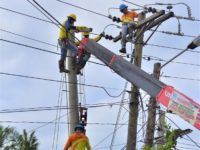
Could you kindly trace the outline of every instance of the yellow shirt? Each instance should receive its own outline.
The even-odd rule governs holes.
[[[71,150],[83,150],[88,149],[86,150],[91,150],[91,147],[89,143],[88,137],[83,134],[84,133],[79,134],[75,132],[76,133],[71,134],[68,139],[67,143],[65,145],[64,150],[68,150],[69,147],[71,147]]]
[[[64,28],[66,25],[66,21],[67,21],[66,19],[63,23],[61,28],[60,29],[59,35],[59,39],[63,39],[66,38],[66,29]],[[71,34],[67,33],[67,37],[68,36]]]
[[[132,11],[128,11],[127,13],[122,16],[121,21],[122,19],[122,24],[126,24],[131,22],[134,21],[135,18],[139,16],[138,15],[136,12]]]

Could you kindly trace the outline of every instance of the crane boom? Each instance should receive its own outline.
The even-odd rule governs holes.
[[[172,87],[165,84],[157,79],[151,75],[147,73],[135,65],[132,64],[123,58],[121,56],[117,55],[101,45],[92,40],[89,40],[85,45],[85,49],[88,51],[104,63],[113,70],[119,75],[131,83],[142,89],[152,96],[153,97],[159,102],[170,110],[172,111],[185,120],[190,123],[195,127],[200,130],[200,105],[196,102],[182,93],[176,90]]]

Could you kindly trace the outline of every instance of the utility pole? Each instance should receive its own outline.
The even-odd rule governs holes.
[[[137,130],[138,113],[139,97],[139,88],[136,86],[132,84],[131,91],[130,99],[129,112],[129,118],[128,129],[127,146],[126,150],[136,150]],[[135,43],[134,58],[134,64],[140,68],[141,68],[142,57],[143,39],[143,34],[137,41],[137,43]],[[145,13],[141,12],[138,17],[138,21],[145,19]],[[141,29],[138,29],[136,33],[136,37],[137,36]]]
[[[69,109],[68,108],[69,118],[70,133],[73,133],[75,127],[78,122],[79,118],[78,107],[78,98],[77,81],[77,77],[75,69],[76,66],[75,65],[72,57],[72,53],[70,49],[68,49],[68,67],[70,71],[70,73],[68,73],[68,77],[69,85],[68,83],[69,97],[68,95],[69,103]],[[74,33],[70,33],[72,34],[70,37],[70,42],[75,41],[74,37]]]
[[[158,112],[158,119],[159,117],[158,121],[158,125],[157,123],[158,128],[157,131],[158,129],[157,134],[157,138],[158,140],[156,142],[157,146],[156,149],[158,150],[160,144],[160,146],[161,146],[165,144],[165,139],[164,134],[165,128],[164,130],[165,120],[165,112],[163,110],[159,109]]]
[[[145,147],[151,148],[152,146],[153,148],[154,136],[156,116],[156,110],[157,104],[156,99],[151,96],[149,101],[148,108],[148,116],[147,125],[145,139]],[[153,76],[158,79],[159,79],[160,75],[160,71],[161,63],[155,63],[154,66],[153,72]]]

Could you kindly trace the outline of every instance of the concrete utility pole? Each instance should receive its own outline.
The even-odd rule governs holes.
[[[156,108],[157,104],[156,99],[151,96],[149,101],[148,108],[148,116],[147,125],[145,139],[145,146],[149,147],[149,148],[153,147],[154,135],[155,128],[156,114]],[[154,65],[153,76],[158,79],[159,79],[160,75],[160,70],[161,64],[159,63],[155,63]]]
[[[78,122],[79,118],[78,107],[78,100],[77,83],[77,77],[75,69],[75,64],[73,63],[72,54],[71,50],[69,48],[68,50],[68,67],[70,71],[70,73],[68,73],[68,77],[69,85],[68,83],[69,97],[68,95],[69,103],[69,108],[71,109],[68,109],[69,116],[69,120],[70,124],[69,123],[70,129],[70,133],[73,133],[75,126]],[[72,34],[71,32],[72,36],[70,36],[70,41],[75,41],[74,36],[73,32]]]
[[[130,99],[129,114],[128,132],[127,143],[127,150],[136,150],[136,147],[137,143],[136,144],[137,136],[137,126],[138,114],[139,96],[139,88],[136,86],[132,84],[131,91]],[[138,40],[136,44],[135,42],[134,59],[134,64],[140,68],[141,68],[142,57],[143,39],[143,34]],[[145,15],[144,13],[140,13],[138,17],[138,21],[145,19]],[[138,31],[137,29],[136,36],[137,36],[141,29],[139,29]]]
[[[157,136],[158,140],[156,142],[157,146],[156,149],[158,150],[160,144],[160,146],[161,146],[165,144],[165,139],[164,135],[165,129],[164,130],[165,120],[165,112],[163,110],[159,109],[158,114],[158,118],[159,118],[157,126],[158,126]]]

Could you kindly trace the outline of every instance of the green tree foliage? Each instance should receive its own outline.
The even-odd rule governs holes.
[[[36,150],[38,149],[38,145],[39,145],[38,141],[34,134],[34,132],[31,133],[29,137],[28,134],[26,131],[27,130],[23,130],[23,134],[21,135],[19,135],[18,140],[18,145],[20,150]]]
[[[35,132],[30,133],[30,137],[25,129],[24,131],[23,129],[23,134],[20,134],[13,128],[8,127],[4,128],[4,127],[0,125],[0,148],[3,150],[38,150],[38,148],[39,144],[37,139],[35,135],[34,136]]]
[[[2,148],[4,144],[5,143],[9,142],[9,140],[13,134],[14,130],[14,128],[9,127],[5,127],[4,129],[4,127],[0,125],[0,148]]]
[[[184,130],[178,129],[172,129],[170,125],[165,125],[165,134],[164,136],[165,140],[165,144],[163,145],[158,145],[158,150],[174,150],[172,149],[176,146],[177,140],[178,138],[183,136],[184,135],[188,134],[189,133],[193,131],[189,129]],[[142,150],[154,150],[154,148],[153,147],[149,147],[145,145]]]

